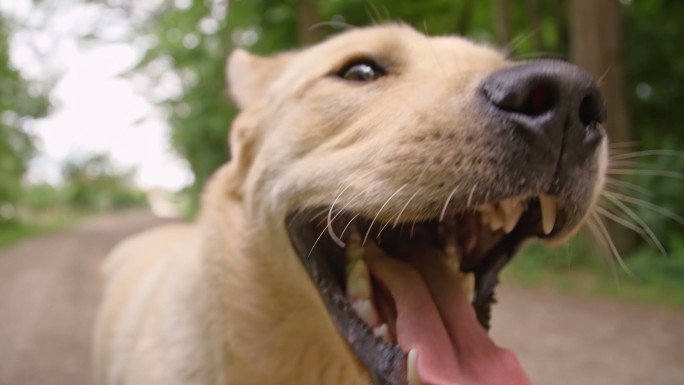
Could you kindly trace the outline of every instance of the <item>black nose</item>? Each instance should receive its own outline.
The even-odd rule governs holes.
[[[602,125],[606,118],[605,102],[597,85],[590,75],[574,65],[559,61],[541,60],[517,65],[494,73],[483,82],[482,89],[491,108],[488,109],[495,117],[514,126],[517,133],[525,138],[535,150],[557,159],[561,151],[565,161],[581,161],[594,152],[596,146],[604,136]]]

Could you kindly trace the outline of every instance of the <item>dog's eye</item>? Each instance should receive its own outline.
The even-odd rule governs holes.
[[[385,71],[372,61],[366,60],[362,61],[356,61],[344,67],[344,69],[338,73],[338,76],[346,80],[358,82],[368,82],[373,81],[386,74]]]

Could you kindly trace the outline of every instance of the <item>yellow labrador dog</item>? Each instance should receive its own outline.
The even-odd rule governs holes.
[[[524,241],[537,238],[550,243],[563,241],[581,225],[595,203],[603,185],[607,153],[604,101],[594,81],[576,66],[556,61],[511,62],[498,51],[458,37],[428,37],[406,26],[392,25],[351,30],[308,49],[261,58],[237,49],[229,58],[227,74],[231,93],[242,111],[231,126],[233,160],[218,171],[206,189],[197,225],[175,225],[152,230],[122,242],[107,261],[108,285],[95,332],[98,383],[136,385],[205,384],[256,385],[287,384],[310,385],[463,385],[530,384],[513,354],[497,346],[488,336],[489,316],[498,274]]]

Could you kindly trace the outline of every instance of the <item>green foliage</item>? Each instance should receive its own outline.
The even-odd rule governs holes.
[[[22,196],[22,179],[27,167],[28,162],[34,154],[34,147],[28,134],[22,130],[21,126],[24,119],[28,117],[37,117],[45,114],[47,110],[47,103],[44,97],[30,95],[27,85],[18,72],[10,66],[9,59],[8,34],[4,19],[0,14],[0,177],[0,223],[13,219],[16,212],[16,207]]]
[[[104,155],[94,155],[79,161],[70,161],[63,168],[64,185],[52,190],[44,186],[37,186],[32,189],[29,203],[37,204],[36,209],[44,208],[48,205],[59,203],[59,199],[64,199],[66,204],[82,211],[105,210],[120,209],[139,206],[143,206],[146,202],[145,194],[132,187],[131,178],[133,174],[131,170],[120,171],[115,168],[108,157]]]
[[[236,112],[225,96],[224,61],[229,48],[229,33],[225,20],[211,17],[212,8],[204,2],[195,2],[186,10],[169,6],[165,12],[160,13],[153,24],[143,27],[143,33],[153,36],[157,43],[148,52],[140,67],[148,70],[161,62],[170,61],[182,82],[183,93],[181,98],[165,101],[173,129],[172,142],[179,154],[187,159],[195,176],[195,195],[213,172],[229,158],[227,134],[230,123]]]
[[[507,16],[511,26],[511,41],[500,41],[495,37],[492,2],[468,0],[459,1],[437,0],[413,1],[365,0],[230,0],[228,12],[209,1],[193,1],[188,8],[180,8],[168,1],[152,21],[141,28],[140,34],[154,37],[156,44],[148,52],[140,68],[149,70],[159,63],[169,63],[182,81],[183,93],[167,102],[175,149],[189,161],[196,178],[192,193],[196,196],[212,172],[228,159],[227,132],[236,111],[225,96],[224,60],[233,47],[242,47],[259,54],[268,54],[301,46],[300,6],[314,4],[320,25],[308,32],[316,41],[345,29],[341,24],[360,25],[392,21],[403,21],[433,35],[455,33],[467,35],[509,50],[512,57],[522,59],[542,57],[570,58],[567,3],[548,0],[533,2],[511,2]],[[684,109],[678,107],[684,104],[684,53],[681,47],[684,35],[684,2],[673,0],[631,1],[622,8],[625,16],[627,85],[634,128],[633,137],[640,145],[634,148],[678,150],[684,146]],[[669,257],[654,257],[658,252],[653,245],[645,245],[632,257],[626,256],[627,264],[638,273],[636,280],[620,287],[648,287],[652,296],[663,295],[659,288],[664,282],[674,283],[669,276],[684,280],[682,228],[660,210],[629,203],[630,207],[653,229],[669,252]],[[601,271],[600,278],[610,278],[610,271],[600,259],[587,257],[596,254],[592,241],[575,242],[560,253],[534,249],[513,265],[511,271],[537,272],[552,271],[561,275],[564,270],[578,271],[582,280],[586,281],[585,272]],[[665,178],[655,175],[637,175],[625,178],[628,182],[641,186],[643,190],[619,188],[623,193],[665,208],[675,213],[684,213],[684,187],[681,178]],[[617,164],[616,168],[629,169],[638,168],[640,174],[649,174],[652,169],[684,174],[684,159],[680,156],[657,156],[634,159],[640,164],[627,163]],[[608,293],[612,279],[606,279],[601,290]],[[529,7],[534,3],[539,4],[536,10]],[[633,222],[627,214],[621,216]]]
[[[654,255],[652,248],[646,247],[624,260],[625,267],[606,257],[606,251],[596,248],[592,237],[587,234],[583,234],[567,244],[553,249],[537,243],[527,246],[504,270],[502,279],[526,286],[550,286],[560,291],[615,298],[633,302],[656,304],[673,308],[684,309],[684,290],[682,290],[682,277],[684,277],[684,245],[681,240],[677,240],[676,251],[668,256]]]
[[[59,215],[55,215],[45,218],[37,218],[20,222],[0,223],[0,249],[5,248],[26,239],[53,232],[70,227],[82,219],[82,216],[71,213],[60,213]]]

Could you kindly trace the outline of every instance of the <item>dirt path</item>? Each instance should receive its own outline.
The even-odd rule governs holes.
[[[0,250],[0,385],[86,385],[91,383],[90,360],[90,339],[93,319],[100,294],[99,264],[109,250],[123,237],[164,222],[145,212],[132,212],[90,220],[70,230],[31,240],[4,250]]]
[[[138,212],[100,218],[89,221],[71,230],[40,238],[0,251],[0,385],[90,385],[90,337],[93,318],[100,292],[100,282],[97,273],[99,262],[119,239],[148,227],[165,222],[146,213]],[[617,384],[684,385],[684,313],[573,296],[560,295],[545,291],[505,286],[499,292],[500,303],[495,309],[493,333],[497,341],[516,352],[537,385],[596,385]]]
[[[516,353],[536,385],[684,385],[684,312],[674,312],[655,307],[618,303],[609,300],[559,294],[546,290],[505,286],[498,291],[499,303],[495,308],[493,318],[493,334],[496,342],[511,349]]]

